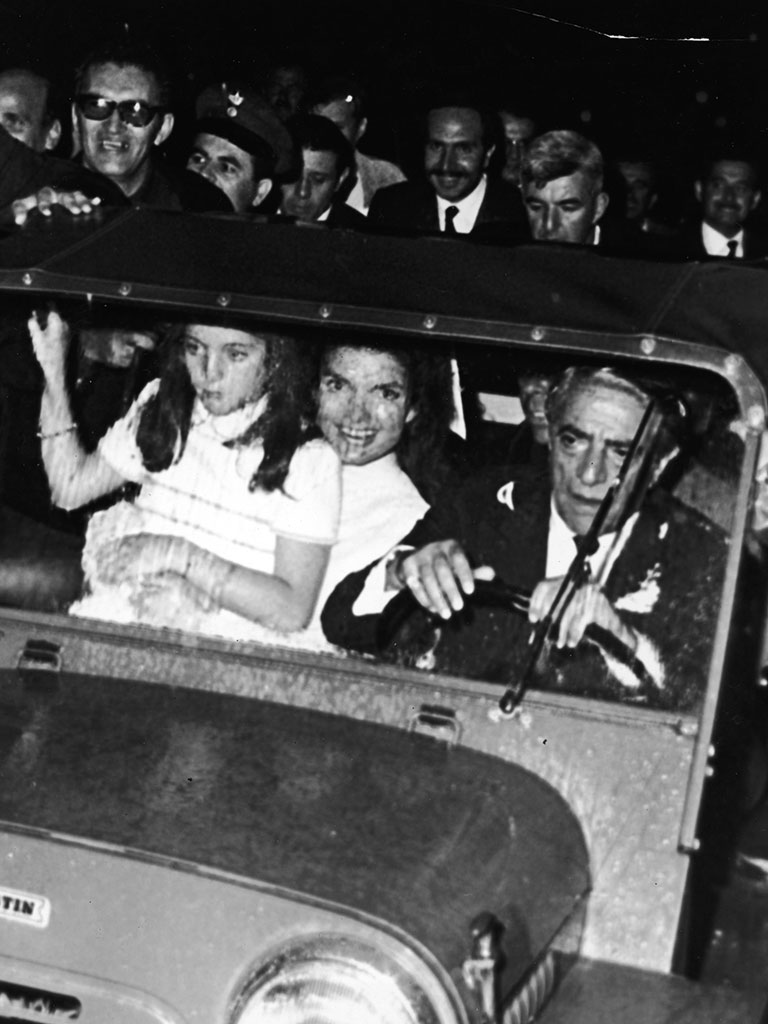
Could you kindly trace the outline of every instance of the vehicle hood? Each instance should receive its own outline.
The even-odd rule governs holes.
[[[426,945],[449,970],[468,956],[470,920],[481,911],[491,911],[505,926],[504,949],[509,971],[521,972],[549,942],[589,889],[588,856],[579,823],[563,799],[543,780],[516,765],[419,734],[314,711],[202,691],[64,674],[54,692],[36,692],[22,686],[13,671],[0,674],[3,726],[0,730],[0,819],[15,826],[30,827],[205,866],[325,899],[385,920]]]

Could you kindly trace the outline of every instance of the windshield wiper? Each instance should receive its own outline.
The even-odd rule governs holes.
[[[608,489],[587,532],[580,540],[577,550],[547,615],[537,623],[532,634],[527,661],[518,681],[507,688],[499,703],[502,713],[511,714],[520,703],[531,682],[539,659],[547,639],[557,630],[562,617],[579,588],[587,582],[590,572],[588,558],[598,550],[598,541],[603,527],[614,508],[618,508],[621,521],[617,528],[639,508],[651,483],[654,470],[654,458],[664,418],[661,402],[653,398],[647,406],[617,478]],[[601,643],[612,655],[621,654],[620,661],[633,662],[635,657],[624,644],[606,630],[599,629]],[[598,640],[596,627],[590,627],[593,638]]]

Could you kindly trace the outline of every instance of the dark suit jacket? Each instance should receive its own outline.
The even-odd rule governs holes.
[[[367,230],[368,224],[366,216],[343,202],[339,201],[333,201],[329,215],[325,222],[328,226],[333,227],[358,230]]]
[[[141,189],[130,198],[131,204],[148,206],[157,209],[197,212],[233,212],[232,206],[225,193],[200,175],[185,169],[178,169],[160,157],[153,154],[150,172]]]
[[[406,181],[378,190],[373,198],[367,218],[369,226],[403,234],[439,234],[439,225],[436,194],[429,183]],[[519,190],[503,181],[488,179],[486,193],[474,227],[470,235],[473,240],[512,244],[531,240],[528,225]]]
[[[659,650],[666,677],[664,689],[625,690],[611,673],[600,651],[584,643],[574,653],[550,648],[537,685],[604,698],[640,699],[647,703],[679,710],[692,706],[703,692],[726,552],[723,534],[705,519],[666,495],[658,494],[644,506],[628,542],[614,564],[604,590],[628,624],[650,638]],[[545,576],[551,495],[548,468],[528,466],[511,469],[488,468],[466,483],[448,506],[432,509],[403,542],[417,547],[438,539],[459,539],[474,566],[491,565],[501,579],[530,591]],[[516,678],[524,665],[530,628],[524,616],[474,606],[470,600],[465,610],[440,628],[436,667],[443,671],[503,682]],[[369,568],[342,581],[327,601],[321,620],[330,642],[372,653],[378,616],[354,616],[351,609],[368,575]],[[499,497],[499,489],[513,479],[512,510]],[[647,598],[652,606],[641,612],[642,598]]]
[[[701,219],[687,223],[671,241],[678,259],[689,260],[699,260],[720,259],[725,257],[713,257],[708,254],[703,243],[701,233]],[[752,224],[747,224],[744,229],[744,260],[751,260],[768,256],[768,237],[760,230]]]

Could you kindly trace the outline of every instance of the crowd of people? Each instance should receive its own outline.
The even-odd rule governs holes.
[[[49,210],[52,200],[86,213],[92,202],[147,205],[164,209],[231,212],[240,216],[408,234],[442,233],[502,244],[538,241],[597,246],[604,251],[666,259],[757,258],[768,252],[768,241],[760,219],[761,168],[750,139],[722,139],[701,155],[693,179],[665,192],[663,169],[643,141],[606,153],[572,126],[543,123],[524,98],[492,105],[474,89],[454,82],[426,90],[421,104],[422,150],[409,161],[409,180],[396,163],[365,151],[370,105],[364,82],[342,71],[319,75],[291,62],[204,86],[195,99],[191,129],[170,148],[176,158],[163,156],[176,124],[176,93],[164,63],[153,49],[125,35],[91,51],[73,75],[71,125],[52,85],[36,71],[12,67],[0,73],[0,176],[0,212],[21,222],[29,209]]]

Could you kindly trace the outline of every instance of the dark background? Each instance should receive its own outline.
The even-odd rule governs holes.
[[[419,105],[430,83],[446,76],[464,78],[483,88],[493,102],[517,98],[537,109],[540,128],[574,127],[593,137],[608,154],[638,146],[651,149],[672,166],[685,170],[700,147],[733,133],[746,137],[764,154],[768,145],[768,35],[763,3],[607,0],[520,0],[516,3],[486,0],[377,0],[314,0],[210,0],[206,3],[177,0],[73,0],[0,0],[0,67],[18,64],[35,67],[53,76],[66,96],[70,94],[72,69],[98,38],[128,22],[134,31],[147,31],[171,52],[180,82],[178,105],[183,129],[195,90],[209,81],[236,75],[255,81],[273,60],[292,54],[315,71],[343,67],[362,73],[371,89],[372,113],[367,149],[398,160],[410,171],[416,167]],[[706,36],[710,42],[681,41]]]

